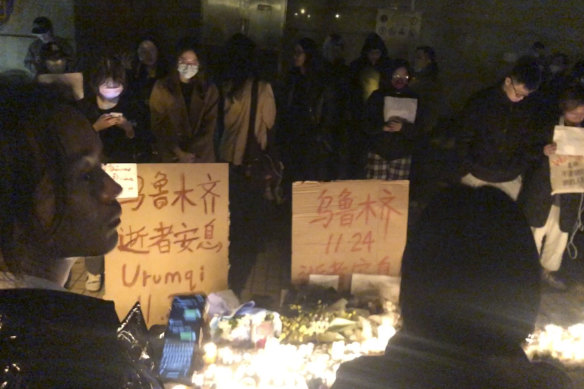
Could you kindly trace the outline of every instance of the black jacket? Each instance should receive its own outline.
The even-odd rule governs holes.
[[[416,119],[416,123],[403,123],[402,130],[398,132],[389,132],[383,131],[384,122],[384,105],[385,97],[390,96],[400,98],[413,98],[417,99],[417,95],[407,87],[400,91],[393,89],[379,89],[373,92],[367,102],[365,114],[364,126],[364,130],[368,137],[368,150],[373,152],[379,155],[388,161],[406,157],[412,154],[416,139],[418,135],[420,108],[418,103]]]
[[[434,339],[430,340],[408,335],[402,330],[390,339],[384,356],[364,356],[342,364],[338,369],[332,389],[398,389],[471,388],[476,389],[480,388],[549,389],[572,388],[571,380],[565,372],[548,363],[531,363],[523,351],[518,346],[512,354],[502,356],[482,354],[480,349],[464,348]]]
[[[517,103],[510,102],[502,88],[502,83],[479,92],[470,99],[463,110],[460,134],[458,138],[458,149],[462,163],[463,175],[470,173],[482,180],[490,182],[501,182],[510,181],[523,174],[531,163],[536,159],[540,152],[535,141],[541,112],[538,108],[539,100],[531,96]]]
[[[19,389],[24,388],[101,388],[105,389],[132,388],[161,388],[157,381],[131,362],[117,340],[117,330],[119,322],[112,302],[67,292],[39,289],[0,289],[0,387]]]
[[[146,122],[147,113],[144,108],[134,101],[132,101],[128,95],[122,95],[117,105],[111,109],[103,110],[98,107],[95,95],[91,96],[79,101],[77,107],[93,125],[102,114],[115,112],[123,114],[126,119],[132,123],[135,133],[135,138],[129,139],[126,135],[124,130],[116,125],[98,132],[103,145],[103,155],[106,163],[144,163],[151,162],[151,145],[153,142],[153,137]]]

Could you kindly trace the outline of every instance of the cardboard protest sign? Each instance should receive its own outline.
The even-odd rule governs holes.
[[[228,164],[138,164],[138,198],[122,200],[122,222],[118,229],[119,239],[117,247],[105,257],[105,293],[104,298],[114,300],[119,317],[123,318],[136,301],[140,301],[147,325],[166,323],[172,296],[178,294],[207,293],[227,289],[229,216],[228,205]]]
[[[552,190],[552,194],[565,193],[584,193],[584,156],[567,156],[554,154],[554,155],[549,156],[550,170],[550,178]]]
[[[408,210],[409,181],[360,180],[359,181],[315,182],[301,182],[293,184],[292,239],[292,282],[296,284],[306,282],[311,274],[339,275],[341,279],[341,289],[348,289],[350,276],[354,273],[387,275],[396,276],[400,274],[402,256],[406,241]]]

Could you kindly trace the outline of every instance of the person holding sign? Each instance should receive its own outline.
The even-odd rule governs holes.
[[[398,180],[405,180],[409,179],[414,143],[418,134],[418,101],[417,96],[408,86],[411,71],[407,61],[397,59],[394,64],[393,69],[383,76],[390,76],[390,83],[383,83],[381,88],[373,92],[367,101],[365,113],[365,131],[368,135],[368,155],[366,169],[366,178],[371,179]]]
[[[101,142],[87,119],[51,87],[38,84],[0,85],[0,375],[0,387],[16,388],[161,388],[156,380],[133,364],[117,340],[119,321],[112,302],[68,292],[63,287],[74,261],[71,257],[104,255],[117,245],[121,208],[116,199],[122,188],[101,169]]]
[[[581,224],[580,220],[584,201],[584,193],[568,193],[552,194],[552,185],[550,177],[550,157],[556,154],[557,144],[552,141],[554,128],[553,123],[547,127],[543,141],[542,152],[537,164],[526,174],[523,187],[518,199],[531,226],[537,247],[540,253],[540,261],[542,268],[542,280],[551,287],[560,290],[567,290],[567,285],[554,274],[561,266],[562,258],[568,242],[572,239]],[[580,86],[575,86],[564,91],[559,100],[559,107],[562,113],[559,119],[559,126],[584,127],[584,88]]]
[[[521,58],[503,81],[472,96],[463,110],[461,128],[457,141],[457,146],[462,165],[461,182],[471,186],[491,185],[499,188],[516,200],[521,187],[522,175],[533,161],[539,152],[533,140],[540,121],[538,115],[541,110],[537,100],[529,97],[539,87],[542,77],[540,68],[534,58]]]
[[[530,361],[521,347],[527,337],[534,329],[540,301],[540,283],[537,251],[528,225],[517,204],[501,191],[491,187],[474,188],[459,185],[447,189],[436,197],[424,210],[407,246],[403,257],[400,299],[403,327],[389,341],[383,356],[364,356],[343,364],[338,369],[332,389],[433,388],[480,388],[549,389],[572,388],[572,382],[565,372],[548,363]]]

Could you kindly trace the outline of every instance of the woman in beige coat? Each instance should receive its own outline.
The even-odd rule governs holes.
[[[170,70],[169,75],[155,83],[150,99],[151,123],[152,132],[156,135],[158,152],[161,162],[203,163],[216,161],[213,141],[216,128],[219,93],[215,85],[209,81],[202,70],[200,53],[192,41],[183,38],[177,46],[176,66]]]

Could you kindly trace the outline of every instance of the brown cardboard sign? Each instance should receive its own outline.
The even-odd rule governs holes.
[[[400,274],[402,256],[406,241],[408,209],[409,181],[355,180],[355,181],[319,182],[297,182],[293,186],[292,237],[292,282],[296,284],[306,282],[311,274],[341,275],[341,289],[347,289],[350,275],[354,273],[387,275],[396,276]]]
[[[140,301],[147,325],[166,323],[172,295],[200,292],[209,293],[227,288],[229,231],[228,190],[228,164],[138,164],[138,198],[122,199],[122,222],[118,229],[119,239],[117,247],[105,257],[105,299],[114,300],[119,318],[123,318],[136,301]]]

